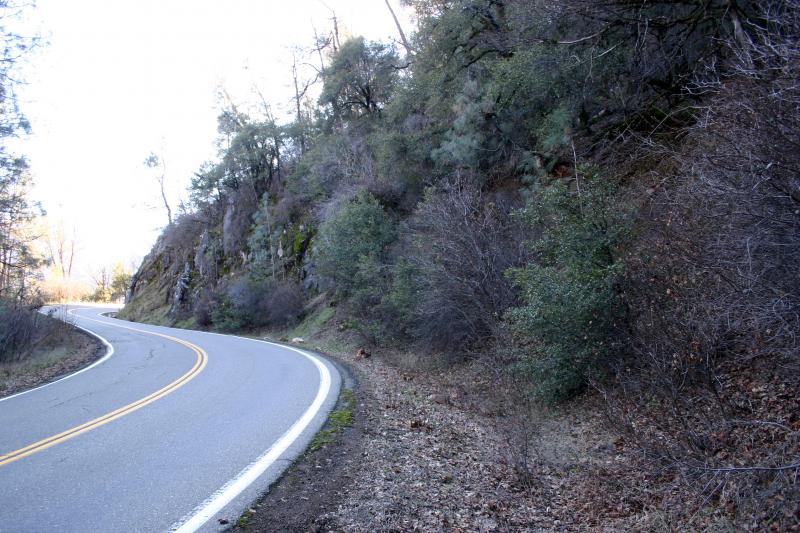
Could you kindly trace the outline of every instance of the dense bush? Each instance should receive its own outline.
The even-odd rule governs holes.
[[[420,20],[406,57],[391,47],[356,38],[339,44],[337,35],[316,43],[309,84],[322,81],[321,100],[309,106],[302,76],[295,79],[295,121],[280,127],[269,113],[254,121],[232,106],[219,116],[220,158],[197,173],[192,195],[195,211],[168,227],[152,265],[161,294],[188,279],[197,322],[227,329],[278,326],[298,319],[305,299],[327,296],[344,328],[371,342],[422,353],[484,355],[494,380],[516,388],[508,397],[518,411],[574,397],[591,382],[607,402],[609,417],[658,464],[690,473],[683,480],[722,492],[740,464],[748,464],[748,490],[783,498],[796,470],[800,314],[800,185],[799,0],[714,0],[675,2],[668,0],[446,0],[409,0]]]
[[[624,271],[623,248],[630,236],[631,220],[614,187],[596,175],[590,173],[571,186],[561,181],[533,187],[529,204],[522,212],[522,216],[531,229],[541,235],[530,243],[533,259],[530,264],[510,271],[510,275],[519,289],[524,304],[508,312],[510,326],[522,352],[519,368],[529,375],[536,396],[549,401],[568,399],[584,387],[588,377],[607,364],[609,358],[622,348],[619,331],[624,329],[624,309],[622,305],[620,281]]]
[[[398,77],[397,57],[392,47],[381,43],[365,41],[363,37],[356,37],[345,42],[338,51],[327,70],[320,100],[322,104],[330,107],[334,116],[349,119],[356,119],[363,116],[379,114],[391,96]]]
[[[36,310],[20,303],[2,299],[0,303],[0,363],[15,361],[23,357],[35,341],[39,329],[40,315]]]
[[[260,280],[244,277],[232,282],[218,299],[211,312],[211,321],[218,327],[224,330],[233,330],[260,327],[280,327],[297,321],[301,315],[303,306],[303,296],[300,287],[293,281]]]
[[[523,264],[527,254],[522,241],[521,227],[511,219],[514,195],[483,193],[474,183],[454,181],[437,189],[430,189],[409,222],[406,230],[412,242],[406,261],[399,263],[393,294],[396,300],[412,312],[405,318],[411,322],[410,331],[431,349],[453,353],[494,337],[503,313],[514,303],[514,291],[505,275],[506,269]]]
[[[361,193],[351,201],[342,206],[326,221],[320,227],[316,243],[316,257],[318,272],[324,278],[330,281],[339,295],[348,296],[358,293],[361,299],[368,299],[372,292],[380,289],[373,283],[384,267],[387,246],[395,239],[396,231],[395,225],[375,198],[367,193]],[[381,296],[378,291],[373,296]]]
[[[204,328],[213,325],[213,316],[214,304],[210,289],[205,289],[200,291],[195,297],[192,306],[192,314],[197,325]]]
[[[692,89],[705,92],[708,100],[698,123],[687,131],[686,144],[680,152],[653,145],[665,164],[659,170],[660,186],[653,192],[639,221],[639,236],[631,248],[625,284],[625,303],[629,310],[629,357],[622,361],[615,375],[615,387],[605,388],[615,421],[652,457],[681,471],[688,480],[706,484],[707,498],[726,495],[741,513],[763,514],[781,531],[796,510],[771,497],[796,485],[797,432],[787,423],[797,411],[797,385],[800,381],[798,332],[800,328],[800,184],[797,179],[800,168],[800,100],[797,38],[800,33],[800,2],[769,3],[763,25],[749,35],[727,43],[734,59],[724,72],[715,64]]]
[[[304,301],[302,290],[296,283],[288,281],[283,281],[279,282],[275,282],[271,288],[265,295],[263,302],[264,312],[263,319],[265,325],[276,326],[283,326],[291,324],[297,321],[300,317],[302,313]]]

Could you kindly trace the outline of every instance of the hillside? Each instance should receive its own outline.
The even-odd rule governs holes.
[[[719,523],[740,529],[797,529],[798,491],[800,276],[800,93],[798,89],[800,6],[797,0],[672,2],[663,1],[407,0],[417,15],[417,28],[401,48],[356,37],[342,42],[335,30],[309,48],[321,67],[308,81],[295,77],[294,121],[278,122],[265,103],[263,115],[246,115],[231,101],[219,115],[219,153],[192,178],[191,204],[167,227],[133,278],[122,318],[223,331],[323,331],[327,342],[369,348],[392,365],[453,375],[491,369],[494,387],[474,379],[469,395],[507,406],[492,417],[523,435],[510,460],[521,481],[537,474],[528,437],[541,413],[568,413],[579,405],[628,444],[642,491],[679,491],[688,504],[671,510],[666,522],[680,529],[710,506]]]

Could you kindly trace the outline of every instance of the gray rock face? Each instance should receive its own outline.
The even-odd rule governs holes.
[[[127,304],[132,300],[135,293],[138,280],[139,271],[138,271],[132,275],[131,279],[130,284],[126,292],[124,299],[124,303]]]
[[[306,254],[303,258],[302,270],[303,276],[303,287],[304,291],[309,292],[316,290],[319,288],[318,278],[316,274],[316,265],[310,257],[310,254]]]
[[[252,224],[252,217],[258,206],[258,199],[255,195],[255,191],[244,189],[240,189],[235,191],[228,196],[225,211],[223,217],[223,227],[222,237],[224,254],[229,257],[236,255],[243,249],[246,243],[246,236]]]
[[[188,298],[188,296],[192,270],[189,261],[186,261],[183,272],[179,277],[176,283],[173,295],[173,299],[172,306],[170,310],[170,315],[175,316],[184,308]]]
[[[223,218],[223,250],[225,255],[230,255],[236,243],[234,228],[236,217],[236,204],[233,196],[229,196]]]
[[[195,268],[201,277],[204,278],[208,277],[211,272],[211,268],[206,255],[210,241],[210,236],[207,228],[205,229],[202,234],[200,241],[196,249],[194,259]]]

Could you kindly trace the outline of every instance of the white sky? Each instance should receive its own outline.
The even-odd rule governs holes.
[[[142,162],[152,150],[165,156],[169,194],[174,212],[194,170],[215,156],[216,118],[219,111],[218,88],[223,85],[238,105],[254,100],[254,84],[271,102],[277,114],[290,105],[290,47],[312,45],[314,25],[321,34],[330,30],[331,8],[339,18],[340,31],[384,41],[397,39],[396,29],[383,0],[145,0],[38,0],[35,8],[28,11],[22,32],[42,34],[46,45],[30,56],[21,76],[28,82],[21,90],[21,107],[33,126],[33,134],[22,141],[20,150],[29,157],[36,185],[32,196],[41,202],[53,220],[63,220],[66,227],[75,229],[80,247],[75,262],[82,275],[106,263],[138,261],[149,250],[166,221],[156,181]],[[408,33],[412,26],[396,0],[391,2]]]

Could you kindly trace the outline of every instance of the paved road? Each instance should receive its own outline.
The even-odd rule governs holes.
[[[92,368],[39,389],[0,400],[0,531],[119,532],[148,531],[215,531],[223,528],[218,519],[234,520],[304,448],[322,424],[338,395],[340,376],[333,366],[321,358],[295,349],[242,338],[131,323],[100,316],[104,309],[72,309],[76,324],[106,339],[113,348],[111,356]]]

